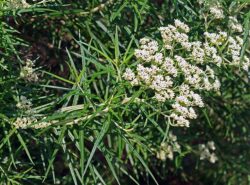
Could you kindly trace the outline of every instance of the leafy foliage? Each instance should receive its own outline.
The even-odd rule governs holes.
[[[123,80],[122,75],[126,68],[135,62],[134,51],[139,45],[139,39],[143,37],[159,38],[158,28],[173,23],[175,18],[184,21],[190,26],[192,38],[199,38],[206,28],[202,14],[206,7],[200,9],[199,1],[185,0],[141,0],[135,1],[123,0],[113,1],[90,0],[86,1],[46,0],[38,1],[6,0],[0,2],[0,58],[0,161],[0,184],[108,184],[229,184],[250,184],[249,164],[250,146],[249,110],[250,102],[249,75],[240,70],[236,73],[230,68],[225,68],[218,73],[221,83],[220,93],[204,93],[205,108],[199,110],[198,119],[192,121],[190,128],[171,127],[161,116],[164,105],[150,100],[140,103],[135,101],[145,93],[142,88],[131,89],[129,83]],[[241,52],[249,56],[249,1],[221,1],[224,12],[237,15],[239,20],[244,23],[244,46]],[[162,161],[156,158],[156,151],[164,141],[170,142],[169,135],[170,131],[176,135],[182,150],[175,153],[173,160]],[[198,145],[212,140],[215,144],[218,161],[214,164],[200,160]],[[20,117],[32,117],[32,127],[50,123],[50,126],[40,129],[18,129],[13,124]],[[33,74],[37,74],[38,80],[29,80],[20,75],[27,68],[27,61],[32,61]],[[21,102],[26,97],[26,108],[18,108],[17,104]],[[222,21],[221,26],[226,26]]]

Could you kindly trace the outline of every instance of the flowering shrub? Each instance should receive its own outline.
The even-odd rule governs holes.
[[[249,184],[248,158],[250,149],[247,143],[249,139],[249,65],[249,3],[225,1],[168,1],[102,1],[96,0],[83,2],[73,1],[19,1],[5,0],[0,3],[1,28],[0,55],[0,106],[0,156],[0,183],[6,184],[139,184]]]
[[[135,55],[138,61],[133,67],[135,69],[127,68],[123,76],[125,80],[129,81],[132,86],[142,86],[144,90],[155,92],[151,98],[163,103],[166,103],[172,107],[172,110],[168,110],[169,114],[164,116],[171,126],[189,127],[190,124],[189,119],[196,119],[197,115],[192,107],[205,107],[201,97],[197,92],[208,91],[215,91],[219,92],[220,86],[220,82],[213,69],[217,70],[228,68],[232,66],[241,68],[247,72],[250,65],[249,59],[245,54],[241,63],[240,52],[243,46],[243,40],[238,33],[243,31],[241,26],[238,22],[236,18],[229,17],[229,27],[233,31],[231,36],[228,32],[219,31],[219,33],[213,33],[205,32],[203,38],[201,37],[199,41],[190,41],[187,34],[190,30],[189,26],[179,20],[175,20],[173,25],[169,25],[166,27],[160,27],[159,30],[161,34],[163,46],[159,47],[158,41],[147,38],[140,39],[140,48],[135,50]],[[201,145],[203,150],[201,152],[201,159],[208,158],[213,164],[217,159],[214,153],[210,154],[208,149],[205,148],[205,145]],[[224,18],[222,10],[211,7],[209,13],[213,13],[215,19],[220,19]],[[156,156],[164,161],[166,158],[162,149]],[[169,158],[173,160],[173,149],[168,145]],[[161,147],[166,147],[164,142]],[[231,22],[233,18],[234,23]]]

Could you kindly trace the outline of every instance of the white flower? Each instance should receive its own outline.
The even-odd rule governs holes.
[[[171,87],[173,83],[170,77],[168,76],[165,77],[165,78],[161,75],[158,75],[154,76],[150,86],[151,88],[156,90],[157,91],[161,91],[165,90],[169,87]]]
[[[145,45],[151,41],[149,38],[141,38],[139,42],[140,42],[141,45]]]
[[[250,65],[250,59],[248,57],[244,56],[244,58],[242,66],[243,70],[244,70],[248,72]]]
[[[199,63],[203,63],[205,55],[205,51],[201,48],[193,48],[192,55],[192,56],[194,59],[195,60]]]
[[[239,33],[243,32],[243,30],[242,25],[238,23],[238,21],[236,17],[229,16],[229,25],[228,23],[229,28],[235,32],[241,32]]]
[[[236,35],[236,39],[239,44],[239,45],[243,45],[243,39],[241,37],[237,36]]]
[[[174,62],[171,58],[167,57],[166,57],[164,62],[162,66],[161,65],[162,69],[163,69],[171,75],[175,77],[176,77],[178,72],[175,66],[174,67]]]
[[[189,65],[185,59],[180,56],[176,55],[174,57],[178,63],[181,68],[182,66],[182,69],[187,67]]]
[[[185,105],[189,106],[191,102],[190,101],[189,99],[188,101],[188,97],[184,95],[183,95],[176,97],[176,102],[181,103]]]
[[[204,104],[200,95],[195,93],[190,93],[191,96],[193,100],[193,105],[196,106],[200,107],[204,107]]]
[[[218,91],[219,90],[221,85],[219,80],[217,78],[213,84],[213,86],[214,90]]]
[[[157,64],[161,65],[163,62],[163,54],[161,53],[156,53],[154,56],[154,60]]]
[[[173,113],[169,116],[176,122],[176,126],[185,127],[189,127],[190,123],[189,121],[182,116],[178,116],[177,114]]]
[[[135,78],[131,81],[131,85],[134,86],[138,86],[140,84],[138,79],[136,78]]]
[[[173,150],[172,146],[168,146],[167,152],[168,151],[167,157],[171,160],[173,160],[174,154],[173,155]]]
[[[124,75],[123,73],[123,78],[126,80],[131,81],[135,79],[135,75],[133,71],[129,68],[126,68]]]
[[[223,61],[221,57],[215,54],[212,56],[212,58],[214,63],[219,67],[221,66],[222,62]]]
[[[216,76],[214,69],[221,67],[221,65],[233,65],[241,67],[246,70],[248,70],[250,63],[249,58],[245,57],[241,66],[240,57],[241,50],[243,43],[243,39],[239,36],[229,36],[227,32],[219,31],[215,33],[204,32],[204,42],[196,40],[191,42],[188,35],[189,27],[179,20],[175,20],[174,24],[159,28],[163,42],[162,47],[154,40],[147,38],[140,39],[140,47],[135,51],[135,55],[138,60],[135,69],[126,70],[123,77],[130,82],[132,86],[140,85],[150,92],[149,97],[162,103],[167,102],[172,108],[170,118],[174,126],[188,127],[190,123],[189,119],[196,119],[197,115],[194,108],[197,106],[204,107],[204,103],[200,95],[195,92],[199,91],[219,91],[221,83]],[[214,6],[209,9],[215,18],[220,19],[224,17],[222,9],[218,6]],[[165,51],[170,49],[172,51]]]
[[[204,4],[205,0],[198,0],[198,2],[200,5]]]
[[[211,163],[215,163],[218,159],[216,155],[214,154],[216,153],[212,153],[211,155],[210,153],[209,160]]]
[[[168,138],[169,140],[165,142],[161,143],[160,148],[157,152],[156,155],[157,158],[164,161],[168,158],[168,159],[173,160],[174,156],[174,152],[180,152],[181,148],[181,146],[179,145],[177,141],[177,138],[170,130]]]
[[[204,88],[205,90],[209,90],[208,91],[213,89],[213,86],[210,82],[208,78],[209,77],[205,77],[203,80]]]
[[[207,65],[206,67],[206,71],[210,78],[214,79],[215,77],[214,70],[210,67]]]
[[[144,83],[149,84],[151,83],[151,78],[152,72],[154,72],[151,68],[147,68],[140,64],[138,65],[137,66],[137,70],[136,68],[139,77]]]
[[[192,46],[193,45],[189,42],[183,42],[182,41],[181,46],[188,51],[190,51],[190,50]]]
[[[20,96],[20,100],[16,105],[17,108],[22,109],[28,110],[26,109],[31,109],[32,104],[30,100],[29,100],[24,96]]]
[[[181,84],[179,87],[180,95],[189,95],[190,91],[190,87],[186,84]]]
[[[208,43],[204,43],[204,49],[207,56],[212,56],[217,54],[217,49],[216,48],[212,46],[210,47]]]
[[[161,33],[161,35],[163,39],[164,45],[165,43],[165,48],[168,49],[172,49],[172,48],[171,44],[174,39],[174,32],[176,32],[176,28],[170,25],[166,27],[160,27],[159,29]]]
[[[197,115],[192,107],[190,107],[189,110],[188,117],[191,119],[196,119],[197,117]]]
[[[210,7],[210,9],[209,9],[212,16],[216,19],[223,19],[224,17],[223,11],[220,7],[216,6],[212,6],[214,7]]]
[[[167,98],[166,99],[166,95],[165,97],[163,93],[155,93],[155,97],[157,101],[161,102],[165,102]]]
[[[19,116],[13,124],[16,128],[20,128],[25,129],[33,123],[37,121],[34,117],[25,117],[21,118]]]
[[[208,145],[203,144],[199,144],[200,158],[200,160],[205,160],[206,158],[209,162],[214,163],[218,160],[218,159],[214,152],[210,153],[212,152],[210,150],[214,151],[216,149],[214,145],[214,142],[212,141],[210,141],[206,144]]]
[[[22,67],[20,73],[20,78],[22,78],[27,81],[30,82],[36,82],[38,81],[38,77],[36,73],[35,74],[35,69],[33,68],[34,64],[33,61],[29,60],[28,59],[25,63],[25,66]]]
[[[210,153],[208,149],[206,148],[201,152],[200,156],[200,160],[203,160],[209,157],[210,155]]]
[[[165,102],[167,100],[173,99],[175,95],[173,91],[174,90],[168,89],[165,91],[156,92],[155,95],[156,100],[160,102]]]
[[[215,144],[213,141],[209,141],[207,144],[208,146],[211,150],[215,150],[216,149]]]
[[[188,33],[190,31],[189,26],[179,20],[175,19],[174,24],[175,22],[175,27],[179,29],[180,29],[186,33]]]
[[[201,78],[196,74],[192,76],[191,75],[187,76],[186,79],[187,83],[191,85],[196,86],[198,85],[199,87],[199,83],[201,80]]]
[[[169,134],[169,139],[172,141],[176,141],[177,140],[177,136],[175,135],[170,131]]]
[[[227,37],[227,33],[225,32],[219,32],[219,34],[214,33],[210,33],[206,32],[205,31],[204,36],[208,39],[209,43],[216,45],[222,45],[224,41],[225,41]]]
[[[161,160],[164,161],[166,160],[167,156],[165,151],[163,150],[159,150],[161,151],[157,152],[156,157]]]
[[[176,32],[174,36],[174,40],[179,43],[188,43],[188,35],[184,33],[182,33]]]

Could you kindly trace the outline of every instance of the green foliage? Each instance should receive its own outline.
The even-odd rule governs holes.
[[[159,39],[158,27],[173,24],[174,19],[180,19],[190,26],[192,38],[198,39],[206,28],[202,14],[205,9],[199,8],[199,1],[187,0],[140,0],[136,1],[124,0],[111,1],[89,0],[70,1],[66,0],[20,1],[5,0],[0,2],[0,159],[0,184],[60,184],[64,185],[79,184],[173,184],[226,184],[230,185],[250,183],[249,163],[250,149],[249,142],[250,138],[249,113],[250,99],[249,74],[224,67],[218,74],[222,86],[219,94],[213,93],[204,93],[205,108],[200,109],[196,120],[192,121],[190,128],[171,127],[170,122],[163,119],[162,115],[169,112],[168,105],[163,105],[149,98],[142,102],[135,101],[147,94],[142,87],[131,88],[130,84],[122,79],[122,75],[126,68],[136,65],[134,49],[138,48],[139,39],[146,36]],[[237,15],[239,20],[244,23],[244,46],[240,54],[249,56],[249,1],[222,1],[224,11]],[[182,149],[174,154],[174,159],[163,161],[156,158],[156,150],[160,148],[162,142],[171,142],[169,136],[170,131],[175,134]],[[218,158],[217,162],[213,164],[200,159],[198,145],[209,141],[214,141]],[[20,130],[13,125],[19,117],[33,117],[30,127],[49,122],[50,126],[40,129],[29,128]],[[26,69],[28,61],[33,61],[34,74],[37,74],[38,80],[25,78],[20,75]],[[26,104],[26,108],[18,108],[17,104],[21,101],[25,96],[32,105]]]

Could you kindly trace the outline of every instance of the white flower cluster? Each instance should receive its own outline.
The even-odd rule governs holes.
[[[229,37],[228,41],[229,45],[228,50],[229,52],[232,56],[232,64],[234,65],[238,65],[240,62],[240,57],[241,45],[243,44],[243,40],[241,38],[237,37],[239,39],[234,39],[233,37]]]
[[[236,66],[240,66],[242,63],[242,68],[246,71],[248,71],[250,64],[249,58],[245,56],[244,55],[243,59],[241,63],[241,56],[240,58],[241,53],[241,49],[243,44],[243,39],[242,39],[238,36],[235,37],[237,38],[231,37],[229,37],[228,42],[228,52],[231,56],[231,63],[229,64]]]
[[[21,118],[19,116],[13,124],[16,128],[23,128],[21,129],[27,128],[27,126],[32,124],[32,123],[36,121],[36,119],[31,117],[29,117],[25,118],[27,117]]]
[[[174,45],[174,43],[178,43],[182,45],[182,47],[187,49],[188,51],[191,47],[191,45],[188,41],[188,37],[187,33],[190,31],[189,26],[178,20],[175,20],[175,26],[173,25],[169,25],[166,27],[160,27],[159,29],[165,45],[165,49],[172,50]]]
[[[174,152],[180,152],[181,148],[177,141],[177,136],[176,136],[170,132],[169,133],[169,139],[168,137],[169,141],[167,142],[165,142],[161,143],[161,145],[159,151],[157,151],[156,156],[159,159],[163,161],[165,161],[168,157],[168,159],[173,160],[174,156]]]
[[[169,116],[172,120],[172,124],[178,126],[184,126],[189,127],[189,119],[195,119],[197,116],[193,108],[196,106],[203,107],[204,105],[201,96],[193,91],[198,90],[219,90],[220,84],[217,78],[216,78],[212,69],[208,67],[205,71],[192,63],[192,60],[202,64],[207,52],[215,57],[217,51],[215,48],[208,46],[206,50],[202,50],[202,42],[189,42],[189,36],[185,33],[189,32],[189,27],[185,24],[178,20],[175,20],[175,26],[171,25],[165,27],[161,27],[160,30],[164,44],[164,48],[159,48],[159,44],[155,40],[144,38],[140,40],[141,47],[135,51],[135,57],[141,62],[137,65],[135,71],[128,67],[122,77],[131,83],[132,86],[143,86],[149,89],[153,90],[155,99],[160,102],[166,102],[168,99],[173,101],[172,107],[173,109],[171,115]],[[165,57],[163,50],[175,49],[177,44],[190,55],[189,61],[182,57],[176,54],[171,57],[169,56]],[[183,81],[179,86],[174,85],[174,81]],[[184,78],[184,80],[180,80]]]
[[[246,71],[248,71],[250,64],[248,56],[244,56],[242,62],[241,61],[241,50],[243,46],[243,39],[239,36],[230,36],[225,32],[219,32],[218,34],[205,32],[204,34],[207,41],[204,45],[205,50],[208,58],[210,55],[212,60],[208,61],[215,64],[220,67],[223,61],[226,65],[242,66],[242,68]],[[217,53],[218,48],[222,45],[223,45],[225,53],[224,60],[218,55],[217,56],[218,51]]]
[[[175,20],[174,25],[159,28],[163,40],[164,46],[160,47],[157,41],[147,38],[140,39],[140,48],[135,50],[135,55],[138,60],[137,68],[127,68],[123,76],[124,79],[130,82],[132,86],[141,86],[154,92],[154,98],[160,102],[172,102],[172,111],[169,117],[171,118],[173,125],[189,127],[189,119],[195,119],[197,116],[193,108],[194,107],[203,107],[204,104],[200,95],[196,93],[197,90],[214,91],[219,91],[221,85],[212,68],[212,66],[220,67],[223,65],[236,65],[240,66],[240,52],[244,41],[238,36],[229,36],[227,32],[221,31],[217,33],[204,32],[204,38],[205,42],[196,41],[191,43],[187,34],[190,29],[186,24],[178,20]],[[249,59],[245,56],[242,68],[248,71],[249,65]]]
[[[210,33],[206,32],[204,34],[206,39],[208,39],[210,44],[217,45],[222,45],[227,38],[228,34],[225,32],[219,32],[218,34],[214,33]]]
[[[243,32],[243,30],[242,26],[238,21],[236,17],[229,16],[229,24],[228,25],[231,30],[235,32],[241,32],[239,33]]]
[[[20,77],[29,82],[34,82],[38,81],[38,77],[36,73],[35,72],[34,67],[33,69],[34,64],[31,60],[27,60],[25,63],[25,66],[23,66],[20,73]]]
[[[12,8],[10,9],[16,8],[14,9],[23,8],[29,8],[31,5],[26,2],[26,0],[7,0],[6,3],[6,8]]]
[[[241,59],[240,54],[243,44],[243,39],[239,36],[235,36],[236,33],[241,34],[243,31],[243,27],[241,23],[240,24],[236,16],[228,16],[228,26],[229,30],[234,34],[231,36],[224,32],[214,33],[205,33],[205,36],[208,41],[210,46],[212,45],[224,47],[228,51],[224,53],[229,56],[227,57],[229,58],[225,57],[224,63],[225,62],[230,65],[238,66],[242,67],[243,70],[247,71],[249,70],[250,62],[249,58],[245,56]],[[213,16],[218,18],[216,19],[221,19],[225,17],[223,14],[223,10],[221,9],[219,4],[218,3],[210,6],[210,12]],[[215,57],[211,57],[220,64],[222,61],[221,57],[219,57],[213,56]]]
[[[13,124],[15,127],[19,129],[19,128],[22,129],[32,128],[36,129],[43,128],[50,126],[52,124],[49,122],[42,122],[36,123],[39,121],[36,118],[31,116],[32,117],[18,117]]]
[[[209,8],[209,10],[211,14],[214,18],[215,19],[223,19],[224,18],[224,14],[222,8],[217,4],[214,5]]]
[[[30,100],[29,100],[24,96],[20,96],[20,100],[16,105],[17,108],[25,110],[31,109],[32,104]]]
[[[215,163],[218,159],[215,153],[214,152],[216,149],[215,145],[213,141],[210,141],[206,144],[200,144],[199,147],[200,156],[200,160],[204,160],[206,159],[210,161],[208,162]]]
[[[205,2],[205,0],[198,0],[199,5],[203,5]]]

